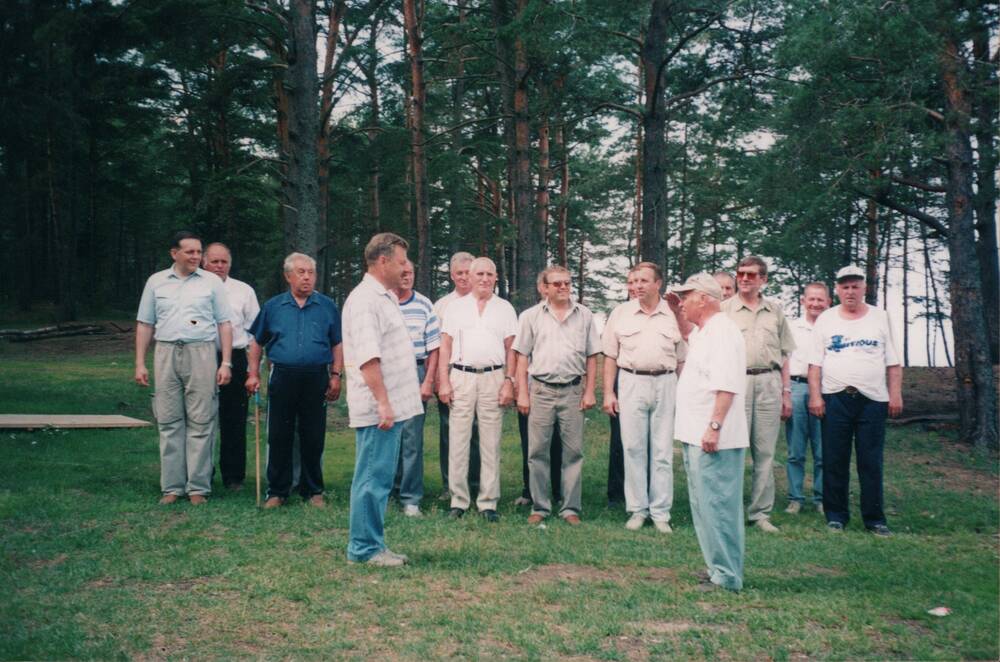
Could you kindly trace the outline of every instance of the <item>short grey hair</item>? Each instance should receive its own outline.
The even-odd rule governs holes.
[[[489,265],[495,275],[497,273],[497,269],[496,265],[493,260],[487,257],[478,257],[473,259],[472,263],[470,266],[470,272],[474,271],[473,265],[477,263],[483,263]]]
[[[405,251],[409,249],[409,243],[404,239],[398,235],[388,232],[375,234],[369,241],[364,250],[364,258],[366,263],[371,265],[376,263],[380,257],[384,256],[388,258],[392,257],[397,246],[402,247]]]
[[[310,256],[303,253],[293,252],[286,257],[283,264],[283,271],[286,273],[293,271],[295,262],[303,261],[308,263],[315,271],[316,267],[316,260]]]
[[[450,259],[449,266],[450,270],[454,270],[455,266],[460,263],[473,261],[475,258],[470,252],[460,251],[453,254]]]

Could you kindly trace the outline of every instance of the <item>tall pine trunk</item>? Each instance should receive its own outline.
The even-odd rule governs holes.
[[[952,311],[958,403],[962,439],[983,450],[997,447],[997,396],[989,350],[984,307],[997,302],[985,302],[976,249],[973,206],[973,160],[968,124],[970,103],[961,80],[963,74],[958,44],[953,36],[947,35],[940,59],[943,91],[947,101],[947,142],[945,150],[947,163],[946,203],[949,220],[950,295]]]
[[[431,272],[429,208],[427,174],[427,164],[424,143],[424,114],[426,103],[426,89],[423,76],[424,66],[423,60],[421,27],[416,5],[417,0],[403,0],[404,18],[410,64],[411,84],[410,125],[411,150],[413,169],[414,213],[417,239],[416,280],[416,289],[425,292],[430,292]]]
[[[666,253],[666,214],[667,210],[666,155],[665,62],[666,55],[667,27],[671,5],[670,0],[653,0],[650,12],[649,26],[641,49],[645,101],[642,116],[642,217],[639,259],[663,264]]]

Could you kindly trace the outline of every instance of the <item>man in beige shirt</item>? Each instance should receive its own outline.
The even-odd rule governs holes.
[[[779,303],[762,297],[761,291],[767,280],[767,265],[760,257],[751,255],[740,260],[737,267],[737,295],[723,302],[721,308],[741,328],[746,346],[747,383],[745,405],[746,417],[750,432],[750,446],[753,465],[752,482],[748,518],[753,525],[765,532],[773,533],[779,530],[769,521],[775,496],[773,461],[782,419],[787,419],[791,414],[791,394],[788,358],[796,347],[790,326]]]
[[[624,449],[626,510],[631,514],[625,528],[638,531],[649,517],[659,532],[670,533],[670,513],[673,495],[673,472],[672,467],[674,412],[677,372],[682,365],[686,348],[675,316],[667,303],[661,299],[662,274],[658,265],[642,261],[631,270],[637,298],[618,306],[610,315],[602,336],[602,344],[605,357],[603,374],[604,394],[603,411],[620,417],[622,443]],[[617,375],[618,381],[617,397],[613,387]]]

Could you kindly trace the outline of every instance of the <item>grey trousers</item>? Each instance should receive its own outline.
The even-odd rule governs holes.
[[[154,356],[154,412],[159,431],[161,470],[161,489],[164,494],[186,495],[205,495],[210,494],[213,468],[215,418],[217,413],[216,351],[214,342],[204,342],[180,344],[157,342]]]
[[[530,410],[528,418],[528,457],[529,481],[533,504],[532,512],[546,517],[552,511],[550,452],[554,423],[558,420],[562,444],[561,481],[562,506],[559,514],[563,517],[580,514],[581,508],[584,412],[580,408],[583,387],[582,383],[572,386],[552,387],[533,380],[530,385]]]
[[[424,464],[423,457],[425,413],[421,413],[403,422],[400,438],[400,448],[395,475],[394,488],[398,493],[400,502],[405,505],[414,505],[419,506],[424,494]],[[425,364],[417,364],[418,382],[422,383],[426,375]],[[424,403],[424,412],[426,411],[426,403]]]

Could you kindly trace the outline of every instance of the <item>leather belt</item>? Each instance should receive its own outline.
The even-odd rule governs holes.
[[[790,376],[791,381],[797,382],[799,383],[808,384],[808,381],[807,377],[798,376],[792,375],[794,376]]]
[[[562,383],[549,382],[544,380],[539,379],[535,377],[532,377],[533,380],[550,387],[561,388],[578,385],[582,380],[581,376],[577,376],[572,380],[568,382]]]
[[[674,369],[652,370],[636,370],[620,366],[620,369],[638,376],[657,376],[674,373]]]
[[[846,386],[842,392],[843,393],[853,398],[860,397],[864,397],[862,393],[855,387],[851,386]]]
[[[752,368],[746,370],[746,375],[759,375],[774,372],[778,368]]]
[[[425,358],[418,358],[417,360],[416,358],[416,363],[419,367],[419,365],[424,365],[426,360]]]
[[[480,368],[473,367],[460,364],[451,364],[451,368],[470,373],[481,374],[491,372],[496,370],[503,369],[504,365],[497,365]]]

